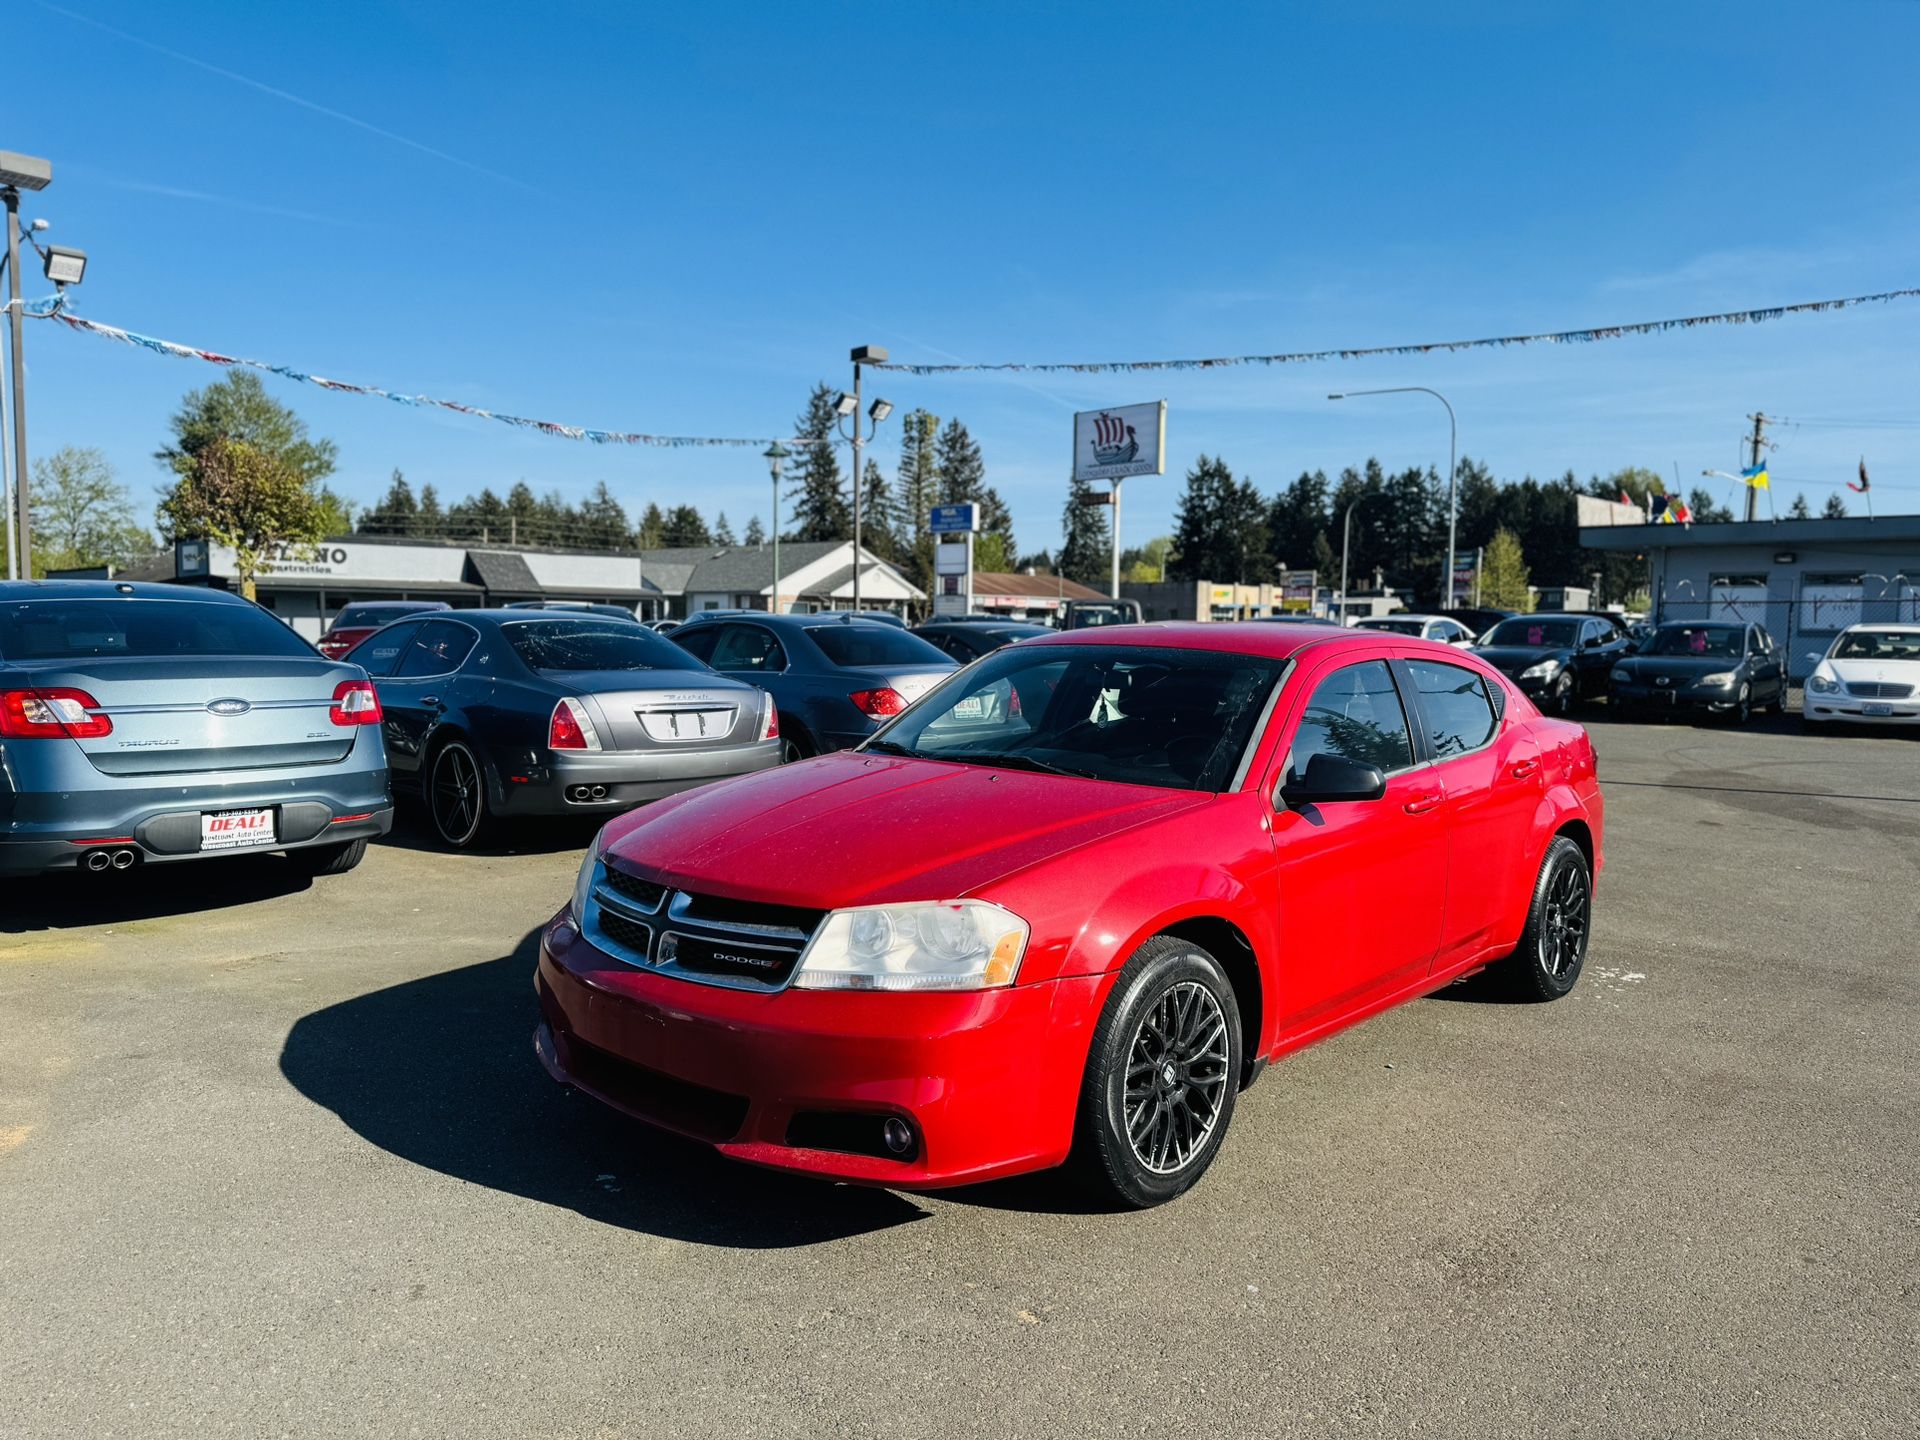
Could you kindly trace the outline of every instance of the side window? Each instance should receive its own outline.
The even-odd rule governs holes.
[[[413,638],[422,628],[421,621],[393,625],[377,631],[353,648],[345,658],[348,662],[362,667],[370,676],[378,678],[391,676],[401,656]]]
[[[1288,779],[1298,779],[1314,754],[1330,754],[1376,767],[1386,774],[1412,765],[1413,750],[1405,713],[1390,671],[1385,662],[1371,661],[1344,667],[1319,682],[1310,697],[1294,737],[1288,764]]]
[[[1410,661],[1407,666],[1413,676],[1434,758],[1443,759],[1476,750],[1490,740],[1496,727],[1495,713],[1484,679],[1479,674],[1464,667],[1428,661]]]
[[[398,678],[444,675],[459,668],[477,641],[477,634],[466,626],[444,621],[434,621],[426,623],[419,631],[412,646],[393,673]]]
[[[786,660],[780,644],[771,632],[754,625],[732,624],[721,627],[722,633],[714,648],[711,663],[715,669],[773,673],[786,669]]]
[[[677,627],[668,637],[694,657],[710,664],[721,627],[712,625],[700,625],[687,627]]]

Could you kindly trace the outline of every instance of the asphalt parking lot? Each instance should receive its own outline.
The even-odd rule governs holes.
[[[391,1435],[1910,1435],[1918,1431],[1920,988],[1912,939],[1920,868],[1920,739],[1799,735],[1783,720],[1745,730],[1595,723],[1611,823],[1593,949],[1577,991],[1553,1007],[1495,1004],[1471,982],[1379,1018],[1272,1068],[1241,1104],[1227,1149],[1198,1190],[1158,1212],[1089,1214],[1054,1182],[1032,1179],[928,1198],[822,1186],[741,1170],[554,1088],[530,1054],[532,932],[568,893],[585,834],[545,831],[519,853],[443,856],[403,832],[349,876],[308,886],[274,857],[10,888],[0,949],[0,1434]]]

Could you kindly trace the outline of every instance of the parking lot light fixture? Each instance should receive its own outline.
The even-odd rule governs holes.
[[[52,245],[43,250],[44,274],[49,281],[60,287],[81,283],[87,264],[87,257],[84,251],[70,247]]]
[[[1456,474],[1457,468],[1457,423],[1453,408],[1446,398],[1436,390],[1422,386],[1392,387],[1330,393],[1327,399],[1334,401],[1367,396],[1407,393],[1424,393],[1438,400],[1446,409],[1449,416],[1450,446],[1447,485],[1448,538],[1445,570],[1442,579],[1442,610],[1452,608],[1457,534]]]
[[[871,419],[876,425],[886,419],[891,414],[893,407],[891,402],[883,398],[877,398],[870,407],[868,412]]]
[[[793,453],[776,439],[763,454],[768,463],[772,486],[772,584],[769,594],[769,613],[778,613],[780,573],[780,554],[779,492],[785,460]]]
[[[0,196],[6,211],[6,256],[14,441],[14,484],[12,524],[12,551],[17,557],[18,576],[32,578],[32,558],[25,413],[25,376],[19,258],[20,225],[19,206],[21,189],[40,191],[52,182],[51,162],[41,158],[0,150]]]
[[[858,396],[844,392],[837,394],[835,405],[836,414],[843,419],[852,415],[858,410]]]
[[[852,448],[853,541],[852,609],[857,615],[861,607],[862,536],[863,487],[862,458],[863,446],[877,431],[878,425],[891,413],[892,404],[877,397],[869,413],[870,425],[863,437],[860,413],[863,365],[884,365],[888,359],[887,349],[878,346],[864,345],[853,348],[849,355],[853,366],[853,390],[851,394],[841,393],[836,403],[842,437],[850,440]],[[849,436],[844,426],[850,417],[853,431]]]

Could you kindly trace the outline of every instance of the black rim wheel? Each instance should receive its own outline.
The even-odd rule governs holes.
[[[1543,972],[1556,982],[1565,978],[1577,967],[1584,955],[1591,915],[1591,895],[1584,867],[1567,863],[1549,882],[1539,934],[1539,960]]]
[[[1570,711],[1572,704],[1573,689],[1571,677],[1563,675],[1556,685],[1554,692],[1554,708],[1560,714],[1564,715]]]
[[[430,789],[431,807],[436,826],[444,840],[455,846],[464,846],[472,841],[479,827],[482,810],[481,778],[473,756],[463,745],[451,743],[436,756]]]
[[[1125,1085],[1124,1111],[1129,1144],[1137,1161],[1155,1174],[1172,1175],[1186,1167],[1203,1149],[1219,1121],[1229,1082],[1229,1044],[1226,1018],[1216,997],[1204,985],[1188,980],[1171,987],[1141,1018],[1129,1048]]]

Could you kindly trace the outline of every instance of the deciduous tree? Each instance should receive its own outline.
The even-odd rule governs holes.
[[[242,595],[255,599],[257,574],[271,568],[272,557],[283,549],[297,553],[327,537],[326,516],[306,479],[285,460],[241,441],[215,436],[187,454],[178,482],[161,502],[163,522],[176,536],[199,537],[232,548]]]

